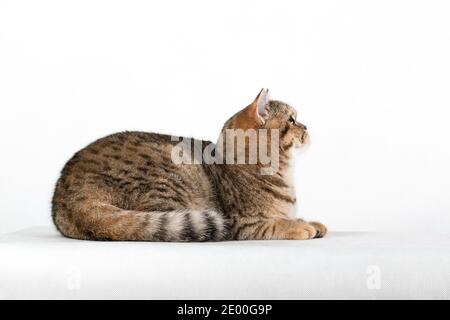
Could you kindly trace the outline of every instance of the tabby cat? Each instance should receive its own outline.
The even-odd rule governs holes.
[[[169,241],[185,242],[196,241],[295,239],[299,240],[323,237],[326,233],[325,225],[317,222],[308,222],[294,217],[296,199],[290,169],[293,149],[308,144],[307,128],[296,120],[297,111],[286,103],[268,99],[268,90],[262,90],[251,104],[230,118],[223,127],[222,134],[229,129],[255,130],[262,129],[279,132],[277,144],[269,146],[278,150],[278,169],[272,174],[262,174],[260,169],[268,165],[258,161],[254,163],[216,163],[178,164],[173,161],[173,148],[179,144],[179,140],[167,135],[139,132],[121,132],[99,139],[78,152],[67,162],[56,185],[52,202],[52,218],[57,228],[64,236],[77,239],[94,240]],[[204,150],[212,142],[195,140],[193,144]],[[247,136],[244,145],[247,151],[249,140]]]

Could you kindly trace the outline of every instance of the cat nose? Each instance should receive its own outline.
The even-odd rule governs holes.
[[[298,126],[304,130],[306,131],[307,129],[306,125],[303,124],[298,122]]]

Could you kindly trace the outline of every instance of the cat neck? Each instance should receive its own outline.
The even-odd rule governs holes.
[[[283,216],[290,216],[295,210],[295,205],[296,199],[292,176],[292,171],[293,159],[292,150],[280,150],[279,161],[279,166],[274,174],[261,174],[262,165],[253,164],[213,164],[207,169],[214,185],[218,203],[225,214],[231,216],[236,214],[241,215],[249,215],[258,214],[258,212],[269,212]]]
[[[277,164],[271,163],[264,165],[260,163],[256,164],[225,164],[215,165],[220,172],[220,174],[229,178],[234,181],[245,180],[259,180],[269,182],[277,181],[278,185],[287,187],[294,188],[293,177],[294,166],[293,147],[286,149],[280,149]],[[268,174],[270,168],[273,168],[272,172]],[[267,171],[263,171],[264,168]]]

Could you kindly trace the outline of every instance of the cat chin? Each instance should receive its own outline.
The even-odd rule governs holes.
[[[299,144],[295,144],[295,145],[294,149],[296,154],[302,154],[308,150],[311,144],[311,140],[309,136],[306,142],[307,143]]]

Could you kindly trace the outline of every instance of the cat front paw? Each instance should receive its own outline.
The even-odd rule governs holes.
[[[327,230],[326,226],[321,223],[317,222],[310,222],[308,223],[314,227],[316,231],[316,236],[315,234],[314,238],[321,238],[325,236],[327,232]]]
[[[287,232],[285,236],[285,239],[294,240],[305,240],[312,239],[316,236],[317,232],[316,228],[312,225],[299,219],[298,219],[295,226],[291,228]]]

